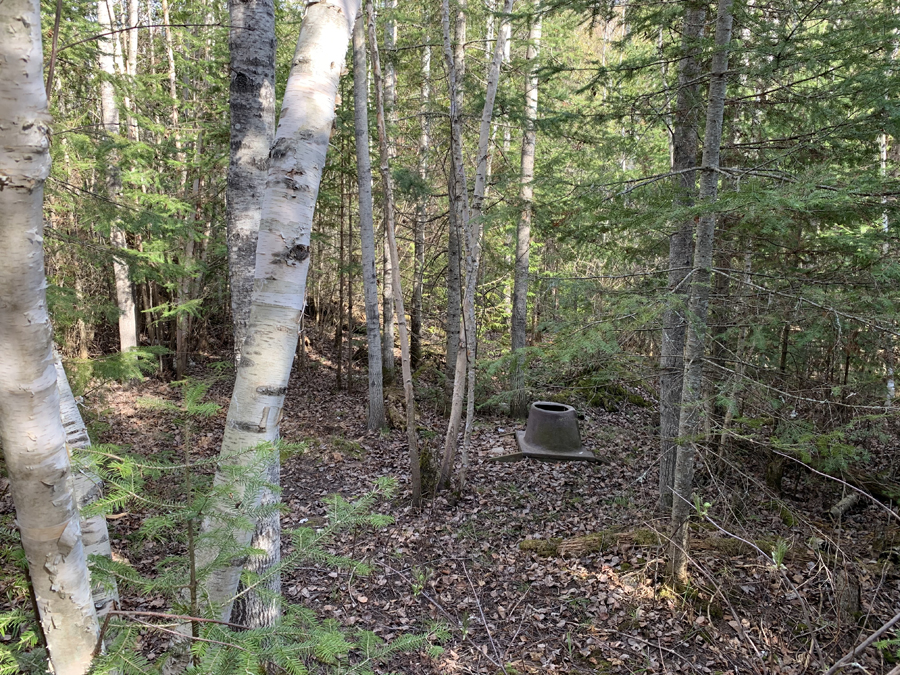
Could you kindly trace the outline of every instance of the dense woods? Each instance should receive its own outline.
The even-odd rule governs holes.
[[[895,375],[900,307],[897,233],[900,7],[887,0],[543,1],[204,0],[4,0],[0,5],[0,265],[0,538],[0,673],[638,673],[900,673],[900,473]],[[536,400],[579,426],[584,461],[537,462],[520,434]]]

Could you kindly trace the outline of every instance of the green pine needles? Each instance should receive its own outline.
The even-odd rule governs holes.
[[[127,537],[141,547],[148,541],[165,542],[169,553],[152,566],[121,558],[91,557],[93,583],[116,584],[122,597],[152,597],[161,608],[158,612],[112,610],[102,622],[103,653],[96,656],[92,674],[142,675],[162,671],[168,654],[150,660],[146,645],[190,638],[191,658],[186,673],[217,675],[257,673],[369,674],[397,653],[422,650],[436,655],[442,630],[432,627],[420,634],[401,635],[388,643],[369,631],[344,627],[335,621],[320,619],[312,608],[293,605],[278,597],[282,616],[275,626],[257,629],[219,622],[213,614],[204,614],[198,596],[208,578],[233,559],[241,559],[260,551],[237,545],[228,533],[251,526],[255,518],[281,509],[280,504],[240,510],[219,508],[240,483],[250,504],[262,489],[279,490],[262,478],[266,464],[278,454],[302,452],[304,447],[278,442],[247,452],[254,459],[242,468],[234,467],[223,482],[212,483],[217,460],[191,457],[191,431],[195,419],[216,414],[218,406],[204,401],[208,384],[190,381],[182,383],[182,401],[145,400],[142,404],[172,415],[182,432],[183,457],[147,459],[110,446],[93,446],[80,461],[104,481],[106,494],[88,507],[92,513],[109,513],[130,509],[143,515],[141,528]],[[336,533],[362,531],[387,526],[393,519],[373,512],[377,502],[394,495],[395,482],[383,477],[368,494],[351,501],[337,495],[327,498],[326,524],[316,527],[303,527],[283,533],[292,540],[292,552],[265,575],[287,574],[300,564],[347,570],[357,577],[371,572],[367,563],[331,553],[326,549]],[[9,586],[10,601],[20,607],[0,617],[0,675],[25,672],[44,673],[45,657],[32,613],[23,609],[25,583]],[[265,577],[244,573],[241,593],[266,593]],[[208,566],[198,566],[193,552],[212,543],[221,554]],[[224,526],[203,534],[198,525],[211,512]],[[0,536],[6,544],[17,545],[17,531],[3,526]],[[7,553],[7,567],[24,567]]]

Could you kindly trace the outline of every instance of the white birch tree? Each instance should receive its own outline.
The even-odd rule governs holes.
[[[487,79],[485,99],[481,117],[474,188],[470,211],[467,195],[463,194],[464,200],[459,198],[465,186],[462,152],[460,111],[454,103],[454,88],[459,86],[455,73],[449,38],[449,7],[444,2],[444,48],[450,77],[451,121],[451,150],[456,170],[456,217],[464,231],[466,252],[466,275],[462,307],[463,327],[451,401],[451,411],[438,484],[446,485],[452,470],[462,409],[463,386],[466,392],[466,421],[462,446],[462,468],[459,481],[464,485],[468,462],[468,450],[474,419],[475,360],[477,341],[476,312],[475,304],[480,256],[480,245],[482,225],[482,207],[486,185],[490,134],[494,103],[499,83],[500,71],[505,43],[510,33],[510,14],[515,0],[505,0],[502,19]]]
[[[359,4],[358,0],[327,0],[309,5],[302,25],[270,157],[257,246],[253,296],[247,333],[241,348],[241,356],[223,438],[217,479],[220,484],[233,466],[245,466],[252,461],[253,449],[278,439],[281,414],[298,337],[298,331],[305,301],[313,215],[333,122],[340,75]],[[242,567],[233,559],[204,582],[203,597],[225,621],[229,618]],[[205,544],[197,554],[201,570],[229,551],[209,535],[212,531],[221,536],[222,520],[213,514],[203,521]],[[243,489],[235,489],[229,512],[234,514],[259,505],[260,494],[250,500]],[[252,533],[239,527],[231,532],[236,545],[246,546]]]
[[[0,269],[0,436],[18,525],[52,666],[57,675],[83,675],[89,669],[99,632],[66,449],[52,348],[52,330],[47,309],[43,248],[43,188],[50,169],[48,104],[42,76],[42,52],[40,6],[35,0],[7,0],[0,4],[0,146],[0,245],[6,257]]]
[[[227,181],[227,202],[226,215],[230,292],[233,324],[235,359],[239,358],[241,344],[246,333],[252,295],[258,233],[263,193],[265,189],[269,152],[275,132],[275,21],[273,0],[230,0],[229,7],[230,18],[229,45],[231,58],[230,101],[231,120],[230,133],[231,148]]]
[[[109,0],[99,0],[97,4],[98,18],[102,35],[98,41],[100,69],[103,75],[100,85],[101,91],[101,121],[104,132],[114,138],[120,133],[120,119],[113,82],[116,77],[115,56],[116,44],[112,32],[114,28],[113,17]],[[138,340],[136,306],[127,262],[117,256],[113,262],[117,305],[119,312],[118,325],[121,351],[126,351],[137,346]],[[121,188],[116,155],[112,152],[107,168],[107,191],[110,201],[115,205],[118,199]],[[112,222],[110,229],[110,238],[114,247],[120,250],[127,250],[127,240],[124,232],[116,222]]]
[[[233,0],[228,4],[231,23],[229,33],[230,67],[230,155],[227,179],[226,217],[230,292],[233,326],[235,362],[239,364],[240,348],[245,336],[249,319],[256,259],[256,245],[267,174],[269,151],[275,132],[275,10],[273,0]],[[249,557],[245,568],[257,576],[267,576],[263,594],[251,589],[236,602],[234,618],[236,622],[252,627],[271,625],[278,616],[277,597],[280,592],[280,577],[267,574],[280,560],[280,514],[274,512],[257,520],[250,546],[265,553]],[[276,502],[278,497],[265,489],[261,502],[268,504]],[[267,477],[270,483],[278,483],[277,467],[272,466]]]

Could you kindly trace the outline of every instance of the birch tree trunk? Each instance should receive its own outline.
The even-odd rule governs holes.
[[[408,334],[401,283],[398,251],[395,234],[395,220],[392,179],[390,171],[390,158],[384,108],[384,91],[375,26],[373,3],[367,3],[368,23],[376,99],[376,119],[380,151],[380,170],[384,194],[384,224],[390,254],[393,294],[399,331],[401,351],[401,365],[405,398],[407,435],[411,474],[412,506],[416,508],[420,507],[422,490],[415,412],[415,402],[411,370]]]
[[[232,466],[245,467],[254,461],[253,449],[279,438],[279,425],[304,306],[313,215],[333,121],[340,74],[359,4],[357,0],[329,0],[310,5],[303,21],[270,158],[257,246],[253,296],[247,333],[242,345],[240,364],[227,417],[216,480],[221,485]],[[240,572],[240,565],[235,560],[207,579],[202,594],[223,620],[229,619]],[[223,549],[211,532],[223,537],[222,519],[213,514],[205,519],[202,528],[206,544],[197,552],[200,569],[213,563]],[[259,505],[261,495],[246,495],[241,483],[233,492],[233,503],[222,517]],[[229,532],[238,546],[247,546],[252,532],[238,528]]]
[[[100,68],[104,75],[101,84],[101,122],[105,133],[116,136],[120,131],[120,121],[112,79],[116,76],[115,55],[114,28],[109,0],[99,0],[97,4],[98,22],[104,35],[98,40]],[[116,257],[113,262],[117,305],[119,312],[119,327],[120,349],[126,351],[137,346],[138,342],[136,308],[134,300],[128,266],[124,260]],[[108,197],[114,204],[118,199],[121,187],[116,155],[111,154],[107,170],[107,189]],[[119,228],[116,218],[110,227],[110,239],[114,247],[123,250],[127,248],[126,234]]]
[[[524,359],[520,353],[517,357],[516,352],[526,347],[527,319],[527,302],[530,254],[530,236],[532,216],[533,187],[536,135],[535,123],[537,118],[538,90],[537,60],[539,55],[542,26],[542,16],[537,12],[532,19],[526,52],[527,72],[525,80],[525,128],[522,142],[520,180],[520,193],[521,213],[516,232],[516,249],[511,328],[511,351],[514,357],[511,387],[513,394],[510,405],[510,415],[521,418],[527,416],[528,406],[527,393],[524,387]]]
[[[688,578],[687,568],[689,548],[689,534],[688,521],[693,503],[691,498],[695,459],[703,431],[703,366],[708,328],[707,319],[711,281],[716,214],[713,208],[717,197],[718,177],[728,62],[732,23],[732,0],[719,0],[715,33],[715,50],[712,60],[700,182],[699,200],[709,209],[700,218],[695,242],[693,276],[688,308],[681,409],[676,452],[671,519],[672,534],[669,551],[669,574],[677,583],[685,583]]]
[[[683,360],[686,324],[684,312],[689,290],[686,280],[692,264],[694,224],[693,220],[685,220],[670,237],[668,264],[668,282],[669,304],[664,313],[660,361],[660,444],[659,507],[664,510],[672,509],[672,494],[684,364]],[[675,206],[681,208],[692,204],[696,195],[696,172],[689,169],[696,166],[698,153],[697,134],[700,105],[699,84],[700,67],[699,63],[700,41],[706,16],[705,5],[690,3],[684,9],[683,28],[682,57],[678,67],[678,87],[672,137],[672,170],[678,173],[674,179],[678,193]]]
[[[460,342],[452,399],[452,407],[442,462],[440,484],[445,485],[452,470],[459,421],[454,419],[454,414],[461,416],[461,406],[464,385],[460,374],[465,370],[467,395],[466,418],[462,448],[462,465],[459,482],[464,486],[468,464],[468,452],[474,419],[474,399],[477,334],[475,304],[480,256],[480,244],[482,224],[482,207],[486,183],[491,122],[498,85],[504,45],[510,34],[510,15],[514,0],[505,0],[502,20],[495,45],[487,82],[484,106],[482,111],[471,212],[466,208],[457,208],[457,219],[464,231],[466,248],[466,280],[463,301],[463,336]],[[461,121],[458,108],[454,107],[454,88],[458,83],[453,76],[451,80],[451,150],[454,160],[458,165],[456,183],[457,189],[465,185],[462,156]],[[445,11],[445,53],[448,59],[448,72],[452,71],[449,48],[449,7]],[[454,134],[452,130],[455,125],[458,131]]]
[[[0,401],[0,439],[35,598],[53,669],[57,675],[81,675],[88,670],[100,630],[93,603],[79,518],[71,483],[52,349],[52,329],[47,311],[42,236],[43,186],[50,169],[49,116],[43,80],[40,5],[35,0],[7,0],[0,4],[0,149],[0,214],[0,248],[6,256],[0,268]]]
[[[393,265],[388,235],[385,230],[383,258],[383,306],[384,334],[382,343],[383,353],[383,372],[385,384],[393,384],[395,377],[394,332],[396,324],[392,267]],[[392,57],[396,42],[397,28],[392,14],[396,6],[396,0],[384,0],[384,7],[388,15],[385,25],[385,50],[388,55],[388,61],[385,68],[384,89],[384,105],[388,126],[392,133],[395,126],[396,75]],[[388,151],[393,159],[393,144],[388,136]]]
[[[91,442],[58,353],[54,353],[54,363],[60,400],[60,409],[61,419],[69,452],[72,457],[78,460],[77,453],[91,447]],[[111,559],[112,554],[105,514],[90,517],[81,517],[80,521],[85,555],[101,555]],[[77,506],[80,510],[100,498],[102,494],[103,483],[89,465],[82,465],[77,460],[72,471],[72,487]],[[93,606],[97,609],[98,619],[102,621],[108,611],[118,604],[119,596],[115,583],[109,586],[95,583],[92,587]]]
[[[355,141],[356,146],[361,257],[368,352],[368,409],[367,430],[377,430],[386,427],[384,404],[382,362],[378,292],[378,281],[376,268],[371,164],[369,150],[367,83],[366,28],[360,10],[353,33],[353,52]]]
[[[275,132],[275,47],[274,0],[229,0],[230,23],[229,42],[231,61],[230,71],[231,149],[227,179],[226,214],[228,253],[235,360],[240,358],[240,348],[246,333],[252,297],[257,241],[263,193],[265,189],[269,152]]]

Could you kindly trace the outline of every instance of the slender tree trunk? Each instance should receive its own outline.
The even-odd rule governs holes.
[[[384,93],[375,25],[373,4],[370,0],[367,6],[368,12],[368,24],[376,98],[376,118],[380,152],[380,170],[384,193],[384,225],[390,251],[393,293],[400,338],[402,375],[405,395],[407,435],[411,474],[412,506],[418,508],[421,502],[422,488],[415,411],[415,404],[409,348],[409,338],[406,320],[400,275],[398,250],[395,235],[395,221],[392,178],[390,171],[390,158],[384,108]]]
[[[464,332],[458,362],[452,398],[453,406],[446,439],[441,474],[441,484],[445,484],[452,466],[455,453],[455,437],[459,422],[453,419],[454,410],[461,415],[461,406],[457,407],[457,400],[462,401],[464,384],[460,376],[460,361],[465,357],[466,387],[466,420],[461,454],[462,464],[459,483],[464,487],[468,465],[468,452],[474,420],[474,401],[477,334],[475,304],[480,256],[480,244],[482,224],[482,208],[487,175],[487,163],[493,106],[498,87],[504,44],[510,33],[510,15],[514,0],[505,0],[502,19],[487,81],[484,107],[482,111],[471,212],[467,208],[457,209],[457,219],[462,224],[465,235],[466,253],[466,280],[463,301],[463,318]],[[454,123],[459,131],[455,134],[451,132],[451,145],[454,161],[458,164],[456,184],[458,190],[465,185],[462,155],[461,131],[462,127],[458,109],[454,110],[453,99],[453,88],[458,85],[454,76],[451,80],[451,129]],[[445,23],[445,52],[449,62],[449,18]],[[444,12],[449,17],[449,8]]]
[[[457,250],[459,246],[459,229],[468,229],[469,217],[469,201],[462,152],[461,74],[456,67],[462,62],[465,31],[464,5],[462,0],[457,6],[456,31],[457,47],[455,55],[451,45],[449,0],[442,0],[442,24],[444,55],[447,69],[450,106],[450,126],[451,166],[452,175],[449,181],[450,185],[451,235],[457,233]],[[466,360],[464,337],[458,333],[459,339],[454,367],[451,407],[438,482],[438,490],[447,487],[452,474],[462,414]],[[448,321],[452,321],[449,303],[448,299]],[[452,289],[448,288],[448,298]],[[452,249],[448,255],[453,255]]]
[[[58,353],[54,353],[54,363],[60,400],[61,421],[65,432],[66,442],[70,455],[78,460],[78,453],[91,446],[91,442]],[[99,514],[91,517],[81,517],[80,521],[85,555],[100,555],[108,558],[112,557],[111,548],[105,514]],[[80,465],[77,461],[72,472],[72,487],[79,511],[102,496],[103,483],[89,465]],[[114,581],[111,585],[96,583],[92,584],[92,598],[99,620],[103,620],[107,613],[120,600],[116,585]]]
[[[429,204],[429,195],[423,194],[417,198],[414,237],[414,262],[413,299],[411,311],[411,362],[413,369],[417,368],[422,358],[422,319],[423,309],[422,305],[425,258],[425,240],[424,236]],[[430,135],[430,122],[428,114],[430,99],[431,51],[426,34],[422,56],[421,115],[421,129],[419,141],[418,164],[419,177],[423,185],[427,183],[429,167]]]
[[[297,341],[300,318],[304,307],[313,215],[333,121],[340,73],[359,4],[354,0],[330,0],[310,5],[302,25],[272,150],[261,216],[251,312],[223,438],[217,482],[221,483],[228,472],[227,465],[246,466],[255,459],[249,449],[277,440],[282,409]],[[240,572],[239,564],[230,564],[204,581],[203,597],[224,621],[229,618]],[[250,499],[239,485],[233,492],[234,503],[224,514],[258,506],[261,496]],[[198,565],[201,570],[215,560],[221,548],[209,542],[198,551]],[[246,546],[252,532],[236,528],[231,533],[237,545]],[[203,522],[203,533],[222,528],[222,520],[212,515]]]
[[[112,34],[113,22],[109,0],[99,0],[97,5],[98,11],[98,22],[105,36],[99,39],[100,67],[104,75],[101,85],[101,119],[104,132],[116,137],[120,131],[119,113],[115,98],[115,92],[112,80],[115,76],[115,45]],[[117,304],[119,311],[119,333],[121,350],[126,351],[137,346],[138,340],[136,311],[128,265],[123,259],[116,257],[113,263]],[[115,152],[111,153],[107,169],[107,191],[109,199],[114,203],[118,201],[121,185]],[[113,246],[124,251],[127,247],[126,235],[117,224],[118,218],[111,224],[110,237]]]
[[[392,384],[395,378],[394,333],[396,323],[392,269],[393,262],[390,253],[389,237],[385,231],[383,258],[383,305],[384,335],[382,344],[383,352],[383,364],[385,383]],[[384,0],[384,7],[387,13],[387,19],[385,23],[385,50],[387,57],[384,81],[384,104],[388,130],[388,150],[390,159],[394,157],[394,147],[391,139],[396,123],[396,76],[393,57],[397,36],[397,26],[392,14],[396,6],[396,0]]]
[[[231,147],[227,181],[226,216],[230,287],[235,359],[239,358],[241,345],[246,334],[251,302],[262,197],[265,189],[269,150],[274,136],[275,122],[275,36],[273,0],[229,0],[231,26],[229,34],[230,61],[230,108],[231,114],[230,141]]]
[[[378,280],[376,271],[371,167],[369,149],[367,90],[366,26],[360,14],[357,19],[353,34],[355,137],[357,165],[359,216],[362,276],[363,284],[368,352],[368,408],[367,429],[375,431],[386,426],[384,405],[381,343],[378,298]]]
[[[685,220],[669,238],[668,281],[669,304],[664,313],[660,361],[660,450],[659,503],[661,510],[672,509],[672,488],[674,479],[676,444],[680,410],[683,373],[683,358],[686,322],[684,314],[689,288],[686,278],[692,265],[694,224],[693,220]],[[677,191],[676,207],[682,208],[693,203],[696,192],[696,172],[688,170],[697,165],[698,152],[697,135],[699,111],[699,64],[700,42],[706,15],[705,5],[688,3],[684,9],[682,55],[678,70],[678,84],[672,143],[673,171],[683,172],[674,178]]]
[[[40,4],[32,0],[7,0],[0,4],[0,63],[17,65],[5,68],[0,83],[0,170],[3,188],[0,192],[0,248],[4,253],[4,264],[0,266],[0,401],[0,439],[34,594],[53,669],[57,675],[82,675],[89,669],[99,632],[76,504],[72,488],[52,350],[52,329],[47,311],[42,235],[43,186],[50,169],[49,138],[50,119],[42,74]]]
[[[463,166],[457,166],[455,156],[451,150],[450,157],[450,173],[448,184],[449,215],[447,283],[447,344],[446,373],[451,390],[454,385],[460,343],[461,323],[461,242],[460,233],[465,224],[459,217],[463,198],[465,202],[465,210],[468,215],[468,193],[459,194],[458,178],[462,171],[463,184],[465,188],[465,174]],[[466,0],[457,0],[455,8],[455,19],[454,23],[455,41],[451,51],[449,44],[449,5],[442,13],[442,22],[447,21],[445,40],[445,59],[453,62],[455,84],[449,94],[451,111],[455,108],[459,117],[456,121],[450,120],[450,134],[458,133],[462,144],[463,81],[465,76],[465,50],[467,29]]]
[[[343,346],[344,289],[344,276],[345,272],[344,249],[345,199],[345,173],[343,169],[343,150],[341,146],[341,153],[340,192],[339,225],[338,235],[339,241],[338,248],[339,254],[337,270],[338,297],[337,310],[337,320],[335,329],[334,348],[336,362],[336,388],[339,392],[343,388],[342,376]]]
[[[516,357],[516,352],[526,347],[527,319],[527,296],[528,292],[534,169],[536,136],[535,122],[537,117],[538,89],[537,59],[539,54],[542,24],[542,16],[537,12],[532,18],[526,55],[527,67],[525,90],[525,125],[521,152],[520,195],[521,211],[516,234],[516,250],[511,329],[511,350],[515,360],[512,365],[513,375],[511,386],[513,393],[510,406],[510,414],[519,418],[527,416],[528,406],[527,392],[524,387],[524,360],[521,354]]]
[[[689,529],[688,525],[692,504],[692,492],[695,460],[703,430],[702,416],[703,366],[708,328],[707,319],[711,281],[716,215],[713,209],[717,197],[718,177],[728,62],[732,23],[732,0],[719,0],[715,33],[715,50],[712,59],[700,184],[699,199],[709,210],[701,216],[698,226],[694,254],[694,266],[688,312],[681,408],[675,464],[671,518],[672,535],[669,551],[669,575],[680,584],[688,580]]]
[[[456,174],[455,161],[451,154],[450,161],[450,174],[448,178],[448,243],[447,264],[446,359],[445,370],[450,390],[452,390],[455,376],[457,356],[459,351],[461,320],[461,283],[460,260],[461,256],[460,245],[460,225],[456,208],[457,201],[456,192]]]

